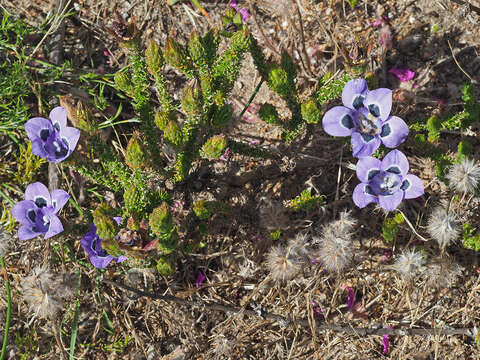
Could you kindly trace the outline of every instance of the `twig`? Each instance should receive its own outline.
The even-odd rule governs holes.
[[[449,40],[447,40],[447,42],[449,46],[450,50],[452,54],[453,59],[455,62],[457,66],[465,75],[470,80],[472,84],[476,84],[478,82],[474,79],[465,71],[457,60],[454,53],[451,45]]]
[[[476,6],[471,4],[471,3],[460,0],[449,0],[457,4],[462,5],[468,5],[470,10],[474,11],[478,14],[480,15],[480,8]]]
[[[300,10],[300,5],[298,0],[296,2],[297,8],[296,6],[297,15],[299,16],[300,30],[301,37],[302,41],[302,48],[305,59],[307,71],[310,76],[314,75],[311,68],[311,64],[310,59],[307,52],[306,44],[303,26],[303,22]],[[292,22],[293,24],[293,19]]]
[[[264,79],[262,78],[254,90],[254,91],[244,107],[239,116],[239,119],[241,119],[254,99],[258,92],[260,88],[264,81]]]
[[[299,325],[307,329],[310,327],[307,319],[303,319],[295,321],[290,318],[266,312],[261,312],[245,309],[242,310],[232,305],[215,302],[207,302],[201,299],[194,301],[188,300],[169,295],[163,295],[156,293],[149,293],[118,283],[108,280],[103,280],[104,283],[135,293],[138,297],[146,297],[171,302],[188,306],[188,307],[197,306],[211,310],[220,311],[231,314],[243,314],[277,322],[282,326],[295,325]],[[399,328],[397,329],[385,327],[381,328],[354,327],[349,324],[325,324],[319,320],[315,320],[318,331],[334,331],[362,336],[375,335],[413,336],[454,335],[461,335],[472,336],[474,328],[453,328],[449,327],[441,328]]]
[[[398,212],[401,213],[405,221],[415,235],[419,237],[422,241],[429,241],[429,240],[420,235],[415,229],[411,222],[410,222],[406,216],[402,211],[397,209]]]

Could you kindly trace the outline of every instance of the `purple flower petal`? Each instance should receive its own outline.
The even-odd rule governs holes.
[[[114,221],[118,224],[116,225],[120,225],[123,219],[122,217],[113,217]]]
[[[24,126],[27,135],[32,142],[36,140],[36,139],[40,139],[44,142],[48,138],[53,131],[52,125],[50,121],[44,118],[39,117],[35,117],[27,121]]]
[[[45,159],[46,157],[47,159],[48,155],[44,147],[44,142],[39,138],[38,138],[32,141],[32,153],[37,156]]]
[[[344,87],[342,93],[342,99],[343,105],[351,109],[357,109],[363,106],[363,100],[365,99],[368,89],[366,80],[362,79],[354,79],[347,82]]]
[[[197,272],[196,283],[196,288],[199,288],[205,280],[206,278],[206,276],[200,271]]]
[[[111,261],[115,259],[114,258],[112,255],[101,256],[93,255],[95,256],[90,256],[89,261],[90,259],[91,264],[97,268],[102,269],[108,266]]]
[[[42,233],[36,232],[32,230],[34,229],[30,226],[27,225],[23,225],[19,228],[18,232],[18,236],[20,240],[28,240],[36,237],[40,235],[42,235]]]
[[[49,191],[47,187],[43,184],[39,182],[36,182],[28,185],[25,191],[25,200],[29,200],[34,201],[38,208],[42,208],[44,206],[51,206],[51,196]]]
[[[63,230],[63,226],[60,220],[56,215],[52,214],[49,217],[50,222],[48,230],[46,233],[44,238],[47,239],[56,235],[62,232]]]
[[[388,353],[389,347],[389,335],[387,334],[385,334],[382,339],[383,349],[383,350],[382,354],[385,355]],[[388,329],[392,329],[392,325],[388,326]]]
[[[54,128],[58,131],[60,131],[67,126],[67,118],[66,109],[60,106],[53,109],[52,109],[49,115],[49,117],[51,121]]]
[[[128,259],[127,258],[127,257],[122,255],[122,256],[117,257],[119,258],[115,258],[113,259],[117,262],[115,263],[120,263]]]
[[[397,150],[392,150],[383,158],[381,166],[382,170],[402,176],[402,177],[407,175],[409,168],[409,163],[407,158],[401,151]]]
[[[50,162],[60,162],[70,155],[71,152],[69,148],[69,145],[66,138],[61,138],[59,133],[55,132],[47,141],[44,145],[45,150],[47,153],[47,160]]]
[[[397,77],[401,82],[405,82],[410,80],[414,78],[415,76],[415,72],[411,70],[407,69],[397,68],[393,68],[388,71],[390,73],[391,73]]]
[[[69,150],[69,155],[72,153],[76,146],[79,139],[81,133],[78,129],[71,127],[66,127],[60,131],[60,136],[61,138],[66,140],[68,144]]]
[[[370,156],[377,150],[381,143],[381,141],[378,136],[369,135],[365,134],[361,134],[357,132],[353,132],[351,137],[351,141],[353,149],[352,153],[354,157],[360,157]]]
[[[326,112],[322,120],[322,124],[324,129],[329,135],[336,136],[350,136],[355,128],[355,123],[354,119],[355,111],[345,107],[341,106],[336,106]]]
[[[352,309],[355,303],[355,294],[353,290],[349,287],[346,287],[345,285],[344,290],[346,290],[348,292],[347,301],[346,305],[348,309]]]
[[[236,9],[237,5],[237,1],[235,0],[231,0],[230,4],[228,5],[231,7],[235,9]]]
[[[363,157],[357,162],[356,167],[356,173],[359,180],[364,183],[367,183],[372,180],[374,176],[380,173],[381,161],[375,158],[371,157]]]
[[[409,131],[407,124],[400,118],[395,116],[390,116],[384,124],[383,124],[381,133],[380,134],[380,138],[385,146],[390,148],[394,148],[401,144],[405,140],[408,135]]]
[[[36,213],[38,208],[32,200],[23,200],[16,204],[12,209],[12,214],[16,221],[20,222],[20,224],[31,227],[35,225]]]
[[[58,189],[54,190],[51,195],[52,200],[52,204],[55,210],[54,212],[55,214],[59,212],[64,205],[66,204],[70,197],[70,195],[66,192],[62,190]]]
[[[247,8],[243,8],[239,10],[236,10],[241,14],[242,20],[245,23],[247,23],[249,18],[249,13]]]
[[[390,195],[378,195],[378,201],[380,206],[384,209],[388,211],[392,211],[396,209],[403,199],[403,192],[401,191],[397,191]]]
[[[392,90],[385,88],[380,88],[378,89],[369,91],[366,96],[364,103],[364,105],[374,117],[378,117],[382,120],[386,121],[391,111],[392,105]]]
[[[365,207],[369,204],[373,202],[378,202],[377,196],[374,194],[368,184],[363,183],[359,183],[355,188],[353,194],[353,200],[355,204],[356,205],[360,208],[364,208]]]
[[[407,199],[411,199],[419,197],[423,195],[424,193],[424,186],[422,180],[418,177],[412,174],[407,174],[403,179],[402,185],[401,185],[400,189],[404,191],[404,198]]]

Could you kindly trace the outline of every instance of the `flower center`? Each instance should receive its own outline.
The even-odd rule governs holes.
[[[402,183],[401,179],[398,175],[383,171],[374,177],[370,183],[371,188],[376,195],[390,195],[397,191],[400,187]]]
[[[380,134],[381,130],[377,125],[378,120],[374,116],[369,113],[365,116],[363,113],[359,112],[357,118],[358,116],[358,123],[357,121],[359,132],[360,132],[364,134],[369,135],[375,136],[379,134]]]

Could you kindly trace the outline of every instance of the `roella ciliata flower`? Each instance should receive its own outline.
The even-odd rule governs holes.
[[[102,248],[101,244],[103,240],[98,237],[97,233],[97,229],[93,223],[90,226],[90,231],[82,237],[81,242],[82,247],[89,256],[90,262],[97,268],[101,269],[106,267],[113,259],[118,263],[123,261],[128,258],[124,256],[115,257],[107,253],[105,249]],[[114,219],[119,225],[123,219],[119,217],[114,217]]]
[[[25,125],[25,130],[29,138],[32,142],[32,152],[33,154],[46,159],[50,162],[54,162],[58,163],[66,159],[72,153],[75,148],[80,136],[80,132],[77,128],[67,126],[67,116],[65,108],[61,107],[56,107],[49,114],[49,120],[41,117],[36,117],[29,120]]]
[[[409,131],[408,127],[404,121],[398,117],[389,115],[392,107],[392,90],[385,88],[381,88],[369,91],[365,79],[353,79],[348,82],[343,89],[342,94],[342,101],[344,106],[336,106],[326,112],[322,120],[322,124],[325,131],[332,136],[351,136],[351,141],[353,148],[353,156],[361,158],[372,155],[382,143],[387,147],[394,148],[401,144],[407,136]]]
[[[356,174],[361,183],[356,186],[353,193],[353,198],[354,202],[358,207],[362,208],[373,202],[378,204],[386,210],[391,211],[397,208],[402,200],[416,198],[424,194],[424,186],[421,180],[416,175],[408,174],[409,166],[408,160],[404,154],[398,150],[393,150],[386,155],[382,161],[372,157],[365,157],[360,159],[356,166]]]
[[[70,196],[65,191],[57,189],[50,193],[45,185],[39,182],[37,182],[27,186],[25,193],[25,200],[21,201],[13,207],[12,212],[14,217],[21,225],[18,231],[18,236],[20,240],[25,240],[33,238],[45,233],[45,240],[63,231],[63,227],[61,222],[57,215],[58,213],[68,200]]]

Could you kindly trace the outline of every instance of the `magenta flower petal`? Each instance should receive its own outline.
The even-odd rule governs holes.
[[[54,212],[55,214],[59,212],[64,205],[66,204],[70,197],[70,195],[66,192],[62,190],[58,189],[54,190],[51,195],[52,201],[52,207],[53,205],[55,211]]]
[[[51,205],[51,196],[49,191],[47,187],[43,184],[39,182],[36,182],[28,185],[25,191],[25,200],[30,200],[34,202],[40,208]]]
[[[375,158],[369,156],[361,158],[357,163],[356,168],[356,174],[359,180],[364,183],[367,183],[373,179],[373,177],[377,175],[380,171],[381,161]]]
[[[205,280],[206,278],[206,276],[200,271],[197,272],[196,283],[196,288],[199,288]]]
[[[247,8],[243,8],[238,11],[237,9],[237,11],[241,14],[242,20],[245,23],[247,23],[249,18],[249,13]]]
[[[353,290],[349,287],[344,287],[344,291],[345,290],[348,292],[347,301],[346,305],[348,309],[352,309],[355,303],[355,294]]]
[[[342,99],[343,105],[351,109],[358,109],[363,106],[363,102],[366,96],[368,89],[366,80],[362,79],[354,79],[347,82],[344,87],[342,91]]]
[[[400,118],[395,116],[390,116],[384,124],[383,124],[381,133],[380,134],[380,139],[384,145],[390,148],[394,148],[404,142],[407,137],[409,133],[408,125]]]
[[[49,115],[49,117],[51,121],[54,128],[58,131],[60,131],[67,126],[67,116],[66,109],[60,106],[53,109],[52,109]]]
[[[424,186],[422,180],[418,177],[412,174],[407,174],[403,179],[403,181],[400,189],[404,191],[404,198],[407,199],[411,199],[419,197],[423,195],[424,193]]]
[[[415,77],[415,72],[411,70],[407,69],[397,68],[393,68],[388,71],[388,72],[396,76],[401,82],[405,82],[411,80]]]

